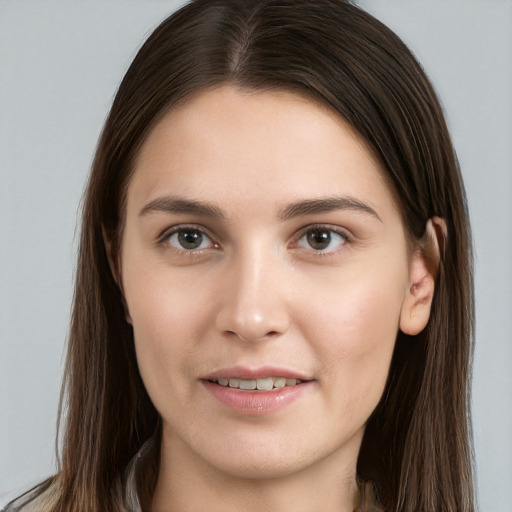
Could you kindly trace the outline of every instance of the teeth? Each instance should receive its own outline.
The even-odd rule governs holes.
[[[257,389],[260,390],[271,390],[273,387],[273,380],[271,377],[267,377],[269,378],[257,379],[256,384]]]
[[[240,379],[239,382],[239,388],[242,390],[255,390],[257,385],[257,381],[256,380],[252,380]]]
[[[278,377],[279,378],[274,378],[274,385],[276,388],[280,388],[285,387],[287,379]]]
[[[302,381],[298,379],[289,379],[281,377],[265,377],[267,378],[254,379],[220,378],[215,381],[220,385],[226,387],[237,388],[243,390],[256,390],[269,391],[275,388],[282,388],[286,386],[294,386],[301,383]]]

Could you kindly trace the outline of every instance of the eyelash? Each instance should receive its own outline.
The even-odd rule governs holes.
[[[158,238],[158,244],[164,246],[169,249],[182,254],[187,254],[191,256],[196,256],[201,254],[206,250],[212,248],[218,249],[220,245],[213,241],[213,237],[203,227],[195,225],[177,225],[165,230]],[[174,247],[169,243],[172,236],[182,233],[193,233],[191,232],[197,233],[204,237],[208,238],[211,242],[212,246],[205,249],[192,249],[188,250],[184,247]]]
[[[303,249],[312,253],[316,256],[326,257],[336,255],[344,246],[352,241],[352,239],[346,231],[338,227],[318,224],[319,225],[310,225],[300,231],[292,243],[292,248],[302,249],[298,245],[303,238],[309,234],[315,232],[320,232],[329,233],[332,239],[332,234],[340,238],[340,246],[335,249],[330,249],[316,250],[310,246]]]
[[[158,238],[158,244],[164,246],[169,249],[182,254],[187,254],[191,256],[199,256],[209,249],[217,249],[221,246],[214,241],[213,237],[204,227],[195,225],[178,225],[165,230]],[[334,227],[329,225],[319,225],[310,225],[302,229],[293,239],[291,245],[291,249],[304,250],[317,256],[326,257],[334,255],[340,251],[340,248],[333,249],[322,249],[316,250],[312,247],[300,247],[299,244],[301,240],[309,234],[315,232],[319,232],[330,233],[331,239],[333,234],[339,238],[340,247],[344,246],[352,241],[351,236],[344,230],[338,227]],[[184,247],[175,247],[170,244],[171,236],[193,232],[209,239],[211,243],[211,247],[204,248],[188,249]]]

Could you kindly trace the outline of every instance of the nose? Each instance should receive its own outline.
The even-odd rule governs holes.
[[[241,255],[236,260],[231,261],[224,277],[221,289],[220,304],[216,319],[216,328],[224,334],[235,336],[242,341],[249,342],[261,341],[277,337],[283,334],[288,330],[290,322],[286,298],[285,273],[282,262],[276,257],[266,256],[253,250],[245,257]]]

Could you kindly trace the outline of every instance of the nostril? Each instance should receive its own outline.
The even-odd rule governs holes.
[[[276,330],[274,330],[267,332],[260,332],[260,333],[243,330],[238,331],[232,330],[228,330],[227,333],[228,334],[246,342],[256,342],[263,341],[279,337],[282,333]]]

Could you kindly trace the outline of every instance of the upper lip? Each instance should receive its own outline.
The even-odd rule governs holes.
[[[213,372],[204,377],[205,380],[216,380],[220,378],[254,379],[258,379],[270,377],[281,377],[289,379],[295,379],[303,381],[313,380],[302,372],[285,368],[273,366],[250,367],[240,366],[233,366],[220,369]]]

